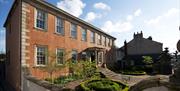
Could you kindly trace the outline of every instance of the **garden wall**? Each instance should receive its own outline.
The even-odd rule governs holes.
[[[22,91],[62,91],[63,87],[61,86],[53,85],[49,83],[46,81],[36,79],[35,77],[27,76],[28,77],[23,77],[22,80],[23,80],[22,83],[23,87],[22,85]]]
[[[169,81],[168,77],[162,76],[154,76],[156,77],[151,77],[144,80],[138,83],[131,87],[129,91],[161,91],[159,90],[164,91],[180,91],[180,87],[176,84],[174,84],[170,82]]]

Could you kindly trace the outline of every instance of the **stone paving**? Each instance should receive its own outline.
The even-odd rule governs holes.
[[[71,89],[75,89],[83,80],[77,80],[72,82],[71,82],[65,85],[65,88]]]
[[[100,72],[101,72],[107,77],[113,80],[118,81],[119,81],[128,85],[128,86],[132,86],[137,83],[144,79],[149,78],[147,77],[151,77],[147,75],[137,76],[128,75],[118,74],[108,69],[104,68],[99,68]]]

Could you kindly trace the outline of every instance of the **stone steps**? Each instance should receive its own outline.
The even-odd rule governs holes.
[[[130,86],[131,86],[137,83],[143,79],[145,78],[141,77],[126,75],[118,74],[106,68],[99,68],[100,72],[106,76],[107,77],[111,79],[116,81],[120,81],[120,82],[128,84]]]

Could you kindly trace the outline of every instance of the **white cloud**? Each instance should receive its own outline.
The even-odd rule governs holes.
[[[132,15],[128,15],[127,17],[127,21],[132,21],[133,20],[133,16]]]
[[[102,16],[101,14],[97,14],[93,12],[89,12],[89,14],[88,12],[85,18],[86,21],[91,22],[96,19],[99,18],[103,17]]]
[[[101,29],[105,31],[106,32],[110,33],[114,32],[118,33],[122,32],[129,31],[133,28],[133,24],[132,26],[131,22],[117,22],[113,23],[112,21],[106,21],[102,27]]]
[[[134,26],[133,26],[132,22],[134,18],[135,17],[139,16],[141,13],[142,15],[142,13],[141,9],[136,10],[133,14],[129,15],[127,15],[126,20],[127,21],[119,22],[114,22],[114,23],[111,21],[106,21],[102,27],[100,28],[106,32],[111,33],[117,33],[124,32],[132,30]]]
[[[83,10],[86,5],[85,3],[84,3],[80,0],[63,0],[58,2],[57,3],[57,7],[64,10],[73,15],[77,17],[79,17],[83,12]]]
[[[111,10],[111,7],[105,4],[106,3],[98,2],[100,3],[95,3],[94,6],[94,8],[98,9],[107,10]]]
[[[142,13],[141,9],[139,9],[134,12],[134,16],[140,16]]]
[[[145,20],[145,23],[149,26],[159,26],[161,22],[162,24],[163,22],[161,21],[164,21],[167,20],[165,21],[169,20],[174,17],[179,15],[179,9],[173,8],[169,10],[165,13],[159,16],[158,16],[155,18],[149,20]],[[177,20],[178,20],[178,19],[177,18]]]

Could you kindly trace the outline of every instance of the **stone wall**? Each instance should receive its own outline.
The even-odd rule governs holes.
[[[180,91],[180,86],[176,85],[177,84],[170,83],[168,77],[164,76],[153,76],[155,77],[151,77],[144,80],[138,83],[131,87],[129,91],[160,91],[159,89],[161,88],[162,91]],[[162,90],[163,89],[165,90]]]
[[[62,86],[54,85],[55,84],[50,84],[49,82],[41,80],[36,79],[35,77],[29,76],[23,76],[23,90],[21,91],[62,91],[63,89],[63,87]]]

